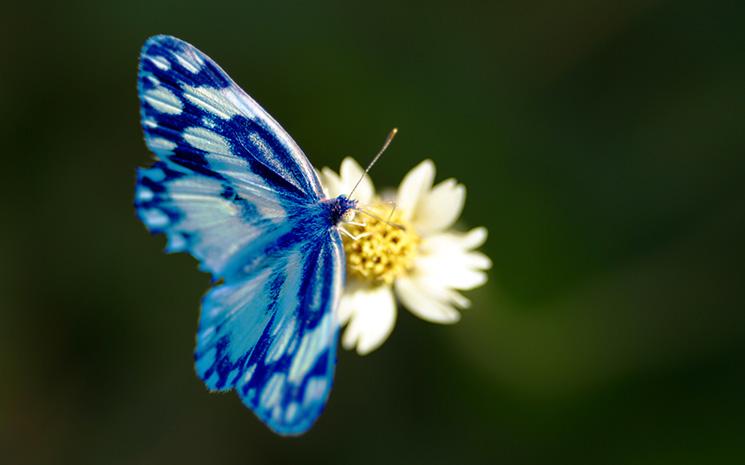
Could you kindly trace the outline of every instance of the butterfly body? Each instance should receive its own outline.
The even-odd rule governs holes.
[[[216,285],[203,297],[194,355],[196,372],[211,391],[235,390],[247,406],[276,433],[293,435],[305,432],[323,411],[332,383],[336,356],[337,324],[334,314],[344,278],[344,252],[337,227],[357,204],[344,196],[326,199],[313,167],[289,135],[214,62],[191,45],[170,36],[150,37],[142,49],[138,79],[142,127],[148,147],[158,159],[152,166],[138,170],[135,204],[138,215],[150,231],[167,235],[167,252],[188,252],[199,260],[201,269],[211,274]]]

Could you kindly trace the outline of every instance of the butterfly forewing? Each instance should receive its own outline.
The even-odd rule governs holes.
[[[152,232],[166,234],[169,252],[187,251],[200,261],[200,266],[220,282],[203,299],[195,352],[195,369],[210,390],[236,389],[242,400],[271,428],[281,434],[301,434],[313,424],[325,405],[333,378],[337,327],[333,313],[343,282],[343,251],[339,234],[333,227],[316,173],[296,143],[256,102],[240,89],[212,60],[187,43],[168,36],[155,36],[147,41],[141,53],[138,82],[142,122],[146,143],[158,160],[151,167],[139,170],[135,202],[139,217]]]
[[[154,36],[147,41],[141,52],[138,81],[142,125],[148,146],[157,156],[179,162],[208,176],[213,176],[223,165],[229,171],[246,165],[250,171],[285,191],[318,200],[322,194],[320,184],[312,166],[297,145],[275,120],[238,86],[230,78],[215,62],[191,45],[170,36]]]

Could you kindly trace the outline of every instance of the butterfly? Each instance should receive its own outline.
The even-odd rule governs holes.
[[[345,264],[339,224],[351,220],[358,203],[347,196],[326,199],[315,169],[287,132],[210,58],[186,42],[170,36],[160,35],[149,38],[142,48],[139,62],[138,87],[142,126],[147,147],[157,158],[152,166],[138,169],[135,196],[135,211],[151,233],[163,233],[167,238],[166,252],[188,252],[200,262],[200,269],[211,274],[214,285],[202,299],[194,355],[196,372],[210,391],[236,391],[240,398],[271,430],[283,435],[299,435],[308,430],[323,411],[331,389],[335,367],[338,325],[333,314],[344,284]]]

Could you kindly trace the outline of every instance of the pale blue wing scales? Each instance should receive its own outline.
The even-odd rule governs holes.
[[[244,403],[275,431],[282,434],[300,434],[312,425],[324,407],[333,380],[337,326],[333,315],[344,277],[343,251],[339,235],[334,228],[339,215],[338,203],[322,201],[323,193],[317,175],[301,150],[284,130],[207,56],[185,42],[166,36],[155,36],[147,41],[141,53],[138,80],[142,124],[147,145],[158,159],[152,167],[138,170],[135,205],[139,216],[151,232],[167,234],[169,252],[188,251],[200,261],[201,267],[221,282],[204,297],[195,353],[196,371],[211,390],[236,389]]]
[[[161,161],[150,168],[139,170],[136,203],[138,214],[151,231],[165,233],[168,238],[168,252],[187,251],[201,261],[201,267],[218,279],[240,275],[244,266],[256,260],[263,249],[291,226],[286,219],[305,207],[320,201],[321,190],[316,174],[304,155],[283,129],[254,101],[239,88],[214,62],[191,45],[170,36],[156,36],[149,39],[142,49],[138,80],[143,130],[148,146]]]
[[[153,36],[145,44],[141,52],[138,79],[142,125],[147,145],[160,159],[181,165],[206,176],[233,181],[233,177],[247,172],[260,179],[272,189],[310,201],[317,201],[323,196],[319,180],[312,166],[297,145],[282,127],[249,96],[212,60],[190,44],[169,36]]]
[[[242,274],[242,269],[293,226],[291,220],[300,211],[308,210],[306,206],[300,206],[272,191],[253,192],[261,188],[244,183],[232,183],[212,177],[203,176],[179,165],[158,162],[150,168],[138,170],[138,180],[135,197],[135,204],[139,216],[152,233],[165,233],[168,239],[167,252],[187,251],[200,261],[201,268],[216,277],[228,279]]]
[[[203,304],[195,354],[196,371],[211,390],[225,390],[235,388],[242,399],[270,428],[281,434],[301,434],[313,424],[324,408],[332,384],[335,362],[337,327],[333,311],[336,305],[343,281],[342,245],[337,233],[327,232],[324,237],[297,241],[264,267],[259,267],[242,281],[218,286],[206,295]]]

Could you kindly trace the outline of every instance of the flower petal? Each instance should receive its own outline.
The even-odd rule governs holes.
[[[440,288],[438,292],[430,286],[427,286],[424,281],[417,279],[416,277],[404,276],[395,281],[395,287],[396,293],[408,310],[418,317],[428,321],[436,323],[449,324],[457,322],[460,318],[460,314],[449,302],[447,294],[449,290],[445,288]]]
[[[353,194],[353,198],[358,200],[362,204],[368,204],[372,201],[375,191],[373,183],[370,177],[358,163],[352,157],[346,157],[342,162],[340,170],[340,174],[342,182],[347,189],[343,194],[347,195],[351,194],[357,182],[360,182]]]
[[[461,237],[463,247],[470,249],[474,249],[482,246],[485,242],[488,236],[488,230],[484,227],[478,227],[474,228]]]
[[[451,178],[436,185],[432,190],[425,193],[421,196],[413,216],[412,220],[418,233],[424,236],[447,229],[457,220],[461,213],[465,202],[465,186],[456,182],[456,180]]]
[[[370,177],[366,174],[362,177],[364,170],[355,160],[350,157],[346,157],[341,163],[340,174],[337,174],[331,169],[324,167],[321,172],[321,181],[328,196],[331,197],[336,197],[340,195],[349,195],[359,180],[360,184],[354,192],[353,197],[358,200],[363,204],[370,203],[374,195],[374,186]]]
[[[492,266],[491,260],[484,254],[471,250],[484,242],[487,233],[485,228],[476,228],[465,234],[449,233],[441,233],[425,238],[420,247],[420,254],[415,261],[416,275],[431,288],[457,289],[464,290],[472,289],[485,283],[487,279],[485,271]]]
[[[325,193],[328,198],[334,198],[341,194],[343,187],[340,177],[334,171],[327,167],[325,167],[320,172],[320,176],[321,183]]]
[[[410,171],[404,178],[398,190],[397,197],[397,207],[402,213],[404,219],[410,221],[414,216],[421,198],[428,193],[432,186],[435,174],[435,170],[434,163],[430,160],[425,160]]]
[[[346,291],[340,303],[339,310],[339,320],[348,323],[342,338],[342,344],[345,349],[355,349],[359,355],[365,355],[380,347],[393,330],[396,318],[396,307],[394,297],[390,287],[386,286],[369,287],[365,286],[357,286]]]
[[[337,322],[339,326],[342,326],[348,322],[355,312],[357,295],[362,289],[359,281],[348,279],[336,310]]]

